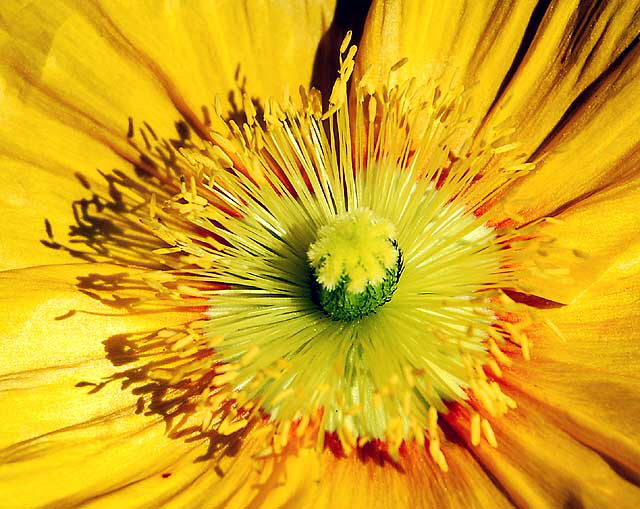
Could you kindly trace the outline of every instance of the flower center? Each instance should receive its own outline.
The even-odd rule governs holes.
[[[368,209],[361,208],[338,216],[330,223],[322,227],[319,231],[317,239],[309,248],[307,255],[313,274],[312,286],[314,298],[326,314],[333,319],[348,322],[368,315],[390,300],[396,288],[402,269],[402,257],[395,238],[395,228],[389,221],[378,218]]]
[[[492,446],[496,444],[489,421],[516,405],[500,388],[501,366],[512,362],[500,348],[515,343],[528,357],[527,317],[503,288],[519,288],[517,272],[534,246],[523,229],[497,228],[483,214],[505,186],[532,169],[521,155],[506,156],[516,145],[508,143],[509,130],[494,129],[480,142],[470,138],[464,96],[434,83],[415,88],[413,80],[381,91],[372,90],[363,76],[349,97],[347,87],[354,65],[355,48],[342,49],[340,72],[325,112],[318,91],[301,91],[300,104],[266,101],[260,122],[250,107],[242,129],[231,120],[225,133],[211,132],[211,142],[192,140],[171,156],[180,184],[179,193],[167,196],[161,179],[156,187],[163,201],[152,194],[144,203],[150,214],[143,222],[163,243],[151,253],[172,269],[149,281],[149,287],[181,303],[184,296],[199,296],[208,308],[197,348],[191,334],[172,341],[164,366],[150,370],[151,379],[170,384],[169,398],[178,390],[189,391],[189,412],[203,416],[201,429],[227,435],[268,422],[269,444],[263,454],[278,454],[291,439],[323,448],[326,433],[336,435],[345,454],[369,442],[380,442],[396,458],[404,441],[429,442],[429,453],[444,471],[448,466],[439,445],[444,439],[437,422],[453,402],[470,414],[471,443],[478,445],[481,432]],[[164,146],[154,155],[160,178],[167,158]]]

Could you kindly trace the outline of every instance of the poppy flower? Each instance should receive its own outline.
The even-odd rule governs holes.
[[[569,508],[636,507],[640,501],[639,271],[640,115],[639,5],[633,1],[446,2],[386,0],[349,6],[331,1],[182,2],[70,0],[24,2],[10,0],[0,7],[1,130],[3,241],[0,247],[2,319],[0,474],[3,508],[260,508],[308,507]]]

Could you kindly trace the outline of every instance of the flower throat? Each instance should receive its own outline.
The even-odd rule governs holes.
[[[336,436],[344,455],[369,444],[383,443],[385,453],[398,461],[402,444],[412,441],[429,446],[429,453],[442,470],[449,468],[440,445],[447,439],[438,424],[452,408],[469,413],[470,443],[497,443],[489,422],[517,405],[500,387],[501,369],[512,361],[502,348],[520,346],[526,359],[529,351],[526,331],[530,316],[502,288],[517,288],[518,272],[534,246],[522,229],[496,228],[482,212],[506,186],[533,168],[515,150],[507,127],[492,131],[480,141],[468,137],[467,97],[452,86],[436,82],[417,86],[412,80],[378,90],[362,75],[348,92],[356,51],[347,38],[340,51],[340,71],[325,111],[319,91],[302,89],[299,101],[266,101],[260,118],[247,106],[247,121],[241,127],[231,120],[224,132],[211,132],[211,141],[191,140],[175,154],[179,192],[144,198],[150,214],[145,223],[163,244],[151,253],[177,272],[174,280],[152,280],[153,286],[184,305],[185,296],[199,296],[207,306],[200,332],[171,341],[165,368],[150,370],[150,378],[188,392],[188,411],[203,432],[236,437],[259,428],[265,432],[260,458],[281,454],[290,443],[322,450],[328,433]],[[160,169],[164,151],[152,154]]]

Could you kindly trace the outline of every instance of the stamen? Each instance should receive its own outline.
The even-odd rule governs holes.
[[[517,344],[526,358],[532,349],[525,331],[530,322],[523,305],[510,299],[501,289],[524,290],[518,279],[522,269],[549,278],[569,276],[552,265],[554,242],[514,226],[520,209],[513,203],[491,210],[501,221],[490,222],[482,215],[509,185],[534,168],[519,154],[507,126],[492,129],[483,140],[470,140],[465,93],[444,83],[403,83],[378,91],[365,79],[347,88],[354,66],[355,49],[346,39],[340,50],[340,71],[325,112],[318,91],[302,91],[300,111],[292,101],[263,103],[264,115],[245,94],[246,123],[218,122],[226,130],[208,133],[208,142],[196,137],[182,139],[180,149],[141,130],[146,148],[138,148],[132,123],[130,141],[145,163],[145,178],[132,179],[120,174],[110,177],[117,203],[95,203],[101,221],[113,221],[116,227],[90,239],[102,238],[89,259],[123,260],[123,264],[158,269],[139,277],[153,297],[134,301],[136,306],[206,309],[206,319],[179,330],[137,339],[149,357],[146,386],[163,386],[165,401],[141,401],[142,408],[171,408],[173,427],[236,435],[259,424],[265,444],[259,459],[283,452],[293,442],[323,447],[327,431],[335,436],[345,453],[379,440],[394,460],[399,458],[403,441],[429,442],[430,456],[446,472],[446,436],[438,426],[440,416],[457,403],[473,409],[470,418],[471,444],[497,444],[490,421],[517,405],[496,382],[513,362],[503,346]],[[558,334],[557,328],[550,320],[546,325]]]
[[[481,419],[479,414],[475,413],[472,414],[470,423],[471,427],[470,429],[471,435],[471,442],[474,447],[480,444],[481,424]]]

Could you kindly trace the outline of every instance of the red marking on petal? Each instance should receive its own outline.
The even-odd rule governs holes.
[[[562,307],[565,305],[558,302],[550,300],[531,294],[527,294],[513,290],[507,289],[503,289],[504,293],[511,298],[515,302],[524,304],[528,306],[540,309],[550,309]]]

